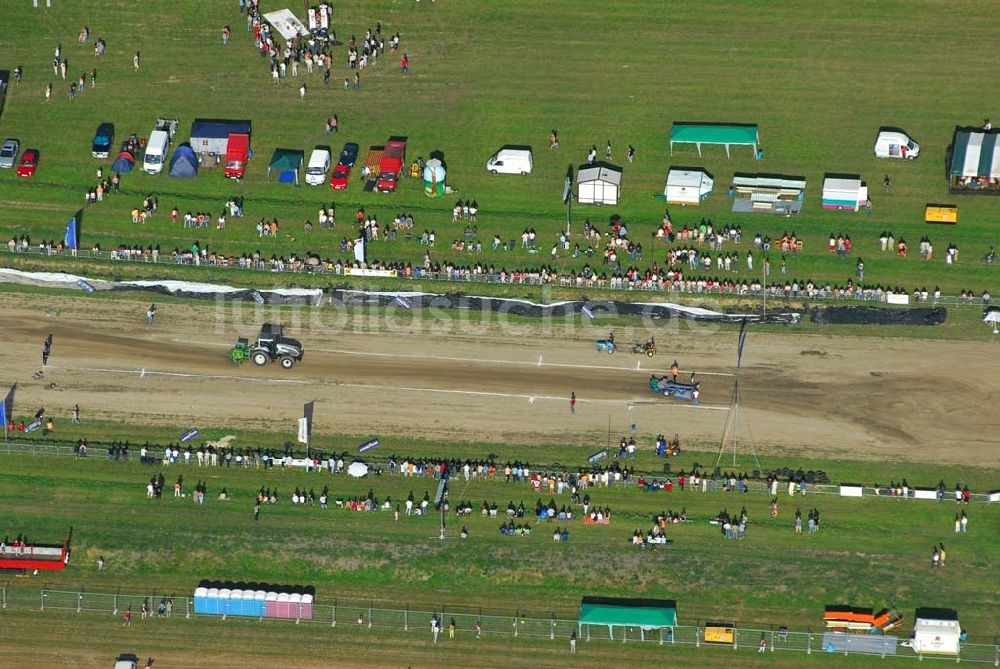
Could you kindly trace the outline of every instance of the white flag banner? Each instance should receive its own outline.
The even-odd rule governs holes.
[[[308,444],[309,430],[308,420],[305,416],[298,419],[298,442],[302,444]]]
[[[354,253],[356,261],[363,264],[365,263],[365,242],[364,238],[360,238],[355,240],[354,249]]]

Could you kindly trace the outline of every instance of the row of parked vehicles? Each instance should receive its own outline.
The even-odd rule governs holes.
[[[40,156],[40,152],[36,149],[30,148],[21,153],[19,140],[14,138],[7,138],[0,147],[0,168],[7,169],[13,169],[16,164],[18,177],[31,178],[35,173]],[[20,160],[17,158],[20,154]]]

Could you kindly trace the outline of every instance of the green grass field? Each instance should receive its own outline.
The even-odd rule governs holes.
[[[676,230],[706,218],[743,227],[742,257],[754,233],[796,232],[806,249],[788,262],[788,278],[844,285],[863,256],[868,284],[998,292],[997,269],[979,261],[1000,238],[995,229],[1000,198],[949,196],[942,162],[955,125],[978,125],[1000,102],[995,67],[979,54],[998,42],[987,8],[970,0],[897,2],[671,3],[614,0],[610,3],[369,0],[337,4],[333,22],[342,41],[380,22],[386,34],[401,33],[412,71],[404,78],[393,55],[362,73],[362,89],[344,91],[345,49],[337,46],[331,86],[314,73],[302,102],[295,79],[274,86],[232,1],[69,3],[45,10],[21,0],[4,9],[1,70],[24,66],[24,82],[10,87],[0,121],[0,134],[43,153],[37,175],[29,181],[0,170],[0,265],[106,277],[187,279],[256,286],[335,286],[342,278],[8,256],[5,242],[12,235],[61,240],[67,220],[82,207],[81,250],[122,243],[187,248],[195,241],[226,254],[315,254],[335,260],[359,206],[386,222],[399,212],[412,212],[416,230],[435,229],[434,262],[581,270],[586,259],[547,255],[567,219],[560,197],[567,166],[583,163],[588,147],[612,141],[619,165],[629,144],[637,148],[635,164],[626,164],[620,206],[573,206],[573,244],[587,219],[600,225],[618,213],[646,251],[638,267],[662,266],[666,247],[649,239],[663,217],[662,185],[669,165],[705,166],[716,176],[716,190],[701,208],[669,207]],[[66,572],[1,581],[12,592],[55,590],[190,592],[204,578],[315,584],[319,603],[348,602],[574,618],[583,594],[676,598],[683,625],[720,617],[743,624],[819,630],[825,604],[899,608],[906,635],[916,606],[955,607],[973,642],[992,643],[1000,632],[996,611],[1000,508],[971,504],[969,535],[953,534],[954,503],[779,495],[779,520],[771,520],[764,494],[649,493],[619,488],[591,491],[593,502],[615,512],[612,526],[572,524],[569,544],[553,543],[547,525],[526,538],[505,538],[477,512],[482,501],[533,505],[539,496],[524,484],[454,481],[450,500],[471,500],[473,516],[448,519],[449,540],[439,541],[437,517],[393,519],[392,514],[293,507],[287,500],[294,487],[331,488],[331,497],[434,495],[434,480],[166,467],[167,496],[159,503],[144,498],[152,466],[109,463],[98,449],[86,461],[0,452],[0,533],[56,542],[73,527],[74,557]],[[568,666],[565,640],[490,638],[434,648],[421,633],[204,620],[145,623],[127,637],[109,615],[46,612],[20,601],[4,612],[0,663],[34,666],[62,662],[99,667],[124,649],[163,657],[162,666],[315,666]],[[194,118],[252,118],[255,157],[240,184],[211,169],[188,181],[133,172],[104,203],[84,207],[82,194],[96,182],[90,142],[99,122],[114,121],[119,141],[133,131],[146,138],[157,116],[177,116],[183,142]],[[451,221],[452,196],[433,201],[410,179],[394,194],[364,193],[355,178],[345,192],[268,182],[265,172],[272,150],[358,142],[362,154],[391,135],[408,136],[408,159],[443,151],[457,196],[478,200],[482,256],[450,250],[464,227]],[[996,460],[974,467],[874,461],[820,461],[801,451],[769,449],[762,465],[826,470],[833,481],[969,484],[976,492],[998,489]],[[594,642],[583,647],[572,665],[592,668],[669,662],[673,666],[813,667],[833,659],[794,653],[756,654]],[[734,171],[800,174],[808,179],[804,212],[796,219],[732,214],[725,194]],[[484,444],[394,440],[378,454],[519,459],[583,467],[593,445]],[[759,123],[765,159],[755,162],[747,149],[667,152],[672,121]],[[872,337],[987,338],[978,308],[953,309],[941,328],[815,326],[806,321],[780,331]],[[820,209],[821,180],[827,172],[859,173],[870,184],[873,212],[831,213]],[[222,229],[185,230],[169,221],[169,208],[219,213],[228,196],[245,196],[247,215]],[[654,513],[683,507],[694,521],[667,529],[675,544],[658,551],[639,551],[627,543],[633,529],[648,530]],[[88,425],[62,438],[172,440],[180,430],[128,422]],[[916,162],[877,161],[870,152],[881,125],[904,127],[922,146]],[[535,173],[524,178],[487,175],[485,159],[507,143],[534,146]],[[53,78],[50,62],[60,42],[73,79],[98,67],[98,86],[67,100],[68,81]],[[404,239],[371,243],[370,257],[420,265],[426,247]],[[708,519],[746,505],[751,520],[745,541],[726,541]],[[485,292],[544,301],[579,298],[579,289],[496,285]],[[491,251],[492,235],[514,240],[528,226],[538,231],[540,253]],[[951,201],[961,207],[957,227],[923,224],[924,204]],[[717,445],[697,442],[671,463],[675,471],[715,462]],[[821,509],[823,530],[814,536],[793,536],[794,507]],[[168,496],[179,473],[189,489],[201,478],[210,489],[204,508]],[[302,223],[331,201],[337,205],[338,229],[304,234]],[[252,497],[259,487],[278,487],[285,499],[254,523]],[[877,237],[885,229],[911,242],[909,259],[879,253]],[[128,215],[147,193],[158,195],[161,213],[140,227]],[[354,285],[443,291],[441,284],[350,278]],[[826,252],[828,234],[850,234],[856,250],[847,260]],[[288,436],[229,430],[204,435],[238,434],[241,442],[276,447]],[[101,62],[75,38],[84,25],[109,45]],[[352,449],[366,435],[317,435],[319,448]],[[283,229],[277,240],[258,239],[254,226],[259,217],[278,218]],[[381,327],[378,313],[353,310],[347,328]],[[931,570],[931,545],[948,545],[948,567]],[[915,249],[924,234],[935,244],[934,260],[924,262]],[[26,299],[63,292],[1,285]],[[644,452],[635,463],[641,470],[660,470],[663,462]],[[757,306],[734,298],[698,301],[710,307]],[[341,133],[325,138],[322,123],[335,112]],[[837,657],[838,666],[873,666],[871,658]],[[960,247],[959,262],[946,266],[943,251],[950,242]],[[561,150],[545,148],[552,128],[559,129]],[[220,30],[228,23],[235,35],[224,48]],[[772,278],[778,280],[779,253],[771,252]],[[472,533],[467,542],[454,538],[463,523]],[[141,72],[132,69],[134,51],[142,50]],[[94,563],[103,554],[109,567],[99,575]],[[891,193],[880,188],[885,173],[893,177]],[[261,0],[265,12],[287,4]],[[640,327],[628,318],[607,326]],[[108,294],[83,299],[134,300]],[[225,486],[234,500],[215,499]]]
[[[571,544],[552,544],[547,524],[525,539],[499,536],[499,521],[481,518],[478,505],[495,501],[503,512],[509,500],[533,509],[536,498],[547,504],[550,493],[534,494],[527,484],[452,481],[451,501],[471,500],[476,510],[471,517],[448,516],[449,537],[465,524],[472,535],[468,541],[438,541],[438,516],[404,518],[396,524],[390,512],[366,513],[293,506],[287,500],[294,488],[330,486],[332,500],[365,495],[370,488],[380,499],[404,500],[410,490],[419,498],[436,490],[436,481],[388,476],[364,479],[296,472],[109,463],[96,447],[87,461],[13,455],[3,456],[3,527],[24,528],[31,537],[59,539],[71,525],[74,529],[74,561],[64,574],[40,577],[46,587],[156,589],[186,593],[202,578],[266,581],[281,573],[283,580],[315,584],[323,604],[337,597],[415,607],[445,604],[508,613],[513,609],[571,619],[581,595],[596,592],[626,592],[640,596],[677,598],[684,618],[690,622],[728,616],[746,624],[813,626],[819,624],[823,605],[835,603],[897,607],[905,611],[930,603],[958,608],[971,635],[986,640],[998,631],[989,603],[999,595],[989,574],[996,568],[988,547],[997,543],[997,509],[980,504],[969,507],[971,533],[956,537],[951,529],[956,505],[884,499],[851,500],[829,495],[788,498],[782,486],[778,521],[770,519],[765,494],[644,493],[635,489],[591,489],[593,504],[612,507],[612,526],[571,525]],[[772,455],[762,465],[823,468],[833,480],[888,481],[888,476],[907,477],[913,485],[961,481],[979,492],[995,484],[995,470],[908,465],[894,474],[878,463],[819,462]],[[693,522],[667,528],[675,544],[657,552],[636,550],[626,542],[634,529],[648,529],[652,514],[684,506]],[[501,459],[525,457],[525,449],[501,445],[393,443],[392,452],[441,457],[493,452]],[[745,506],[751,518],[746,541],[725,541],[708,521],[724,508],[734,513]],[[571,468],[584,465],[588,449],[547,447],[531,454],[532,462],[558,461]],[[794,536],[791,525],[795,507],[821,509],[824,529],[814,536]],[[204,508],[169,496],[178,474],[190,489],[199,479],[209,483],[209,496]],[[278,488],[285,499],[252,521],[253,496],[259,487]],[[163,469],[168,489],[162,502],[145,500],[145,480]],[[671,461],[674,471],[715,461],[715,452],[693,451]],[[937,541],[949,545],[949,567],[937,573],[929,568],[929,549]],[[642,471],[659,471],[662,461],[642,453],[635,464]],[[349,449],[360,437],[329,438],[329,447]],[[245,441],[280,444],[277,435],[242,435]],[[94,565],[99,554],[107,558],[108,572],[98,576]],[[234,496],[229,503],[214,499],[223,486]],[[110,425],[84,430],[96,436],[113,432]],[[569,503],[568,492],[556,497],[558,505]]]
[[[809,2],[786,3],[779,12],[766,2],[673,5],[661,16],[645,2],[622,0],[597,10],[564,0],[545,3],[465,3],[357,2],[336,11],[337,36],[360,35],[379,20],[388,34],[399,31],[411,61],[411,76],[400,76],[396,57],[366,69],[360,91],[325,86],[314,73],[305,102],[298,100],[297,82],[274,86],[232,2],[211,6],[184,1],[149,7],[109,1],[94,9],[72,6],[34,11],[26,1],[10,9],[5,67],[25,66],[24,83],[10,89],[0,131],[42,151],[43,158],[37,177],[27,182],[8,172],[0,177],[0,233],[59,239],[99,164],[89,156],[90,139],[99,121],[114,120],[120,137],[132,131],[146,137],[158,114],[181,118],[180,142],[194,117],[252,117],[256,159],[242,185],[227,181],[215,170],[190,181],[134,173],[124,182],[124,193],[84,210],[81,246],[138,243],[187,248],[195,239],[230,255],[260,249],[265,255],[312,252],[334,259],[354,208],[363,207],[384,222],[400,211],[413,212],[417,229],[434,228],[439,239],[432,259],[510,267],[538,266],[566,221],[560,198],[566,165],[582,163],[588,146],[612,140],[620,163],[627,144],[637,147],[636,164],[626,166],[622,202],[615,208],[574,207],[574,231],[579,233],[584,218],[600,224],[615,212],[623,216],[646,251],[641,268],[664,259],[648,237],[662,217],[662,183],[668,165],[704,165],[716,175],[716,192],[701,209],[671,208],[677,229],[705,217],[776,237],[791,229],[806,243],[804,254],[789,260],[788,277],[842,283],[852,277],[855,259],[837,259],[825,251],[828,233],[850,234],[866,264],[866,282],[941,289],[947,294],[996,287],[995,272],[979,263],[988,246],[999,242],[992,228],[998,205],[992,197],[949,197],[943,175],[943,155],[955,124],[978,124],[995,104],[998,92],[987,62],[964,56],[994,39],[977,3],[842,3],[819,11]],[[451,222],[451,201],[427,200],[418,184],[406,181],[395,195],[362,193],[357,182],[338,195],[326,187],[297,189],[264,180],[266,164],[275,146],[309,150],[317,143],[359,142],[363,151],[392,134],[408,136],[410,158],[444,151],[452,186],[481,205],[479,228],[485,249],[480,259],[449,249],[462,227]],[[729,214],[725,191],[733,170],[804,174],[808,180],[805,212],[796,220]],[[707,149],[703,160],[691,149],[667,156],[667,136],[673,120],[720,120],[759,123],[766,159],[755,163],[744,149],[726,161],[722,149]],[[128,212],[147,193],[158,193],[162,209],[219,211],[228,195],[245,195],[248,217],[222,230],[184,231],[162,214],[141,228],[131,225]],[[51,102],[44,101],[53,50],[62,42],[72,75],[95,67],[92,49],[76,43],[82,25],[108,41],[108,53],[99,64],[99,86],[69,101],[61,79]],[[825,172],[859,172],[872,186],[874,214],[827,213],[818,207],[822,177]],[[922,143],[922,157],[914,163],[877,161],[870,148],[879,125],[901,125]],[[484,159],[505,142],[534,145],[536,173],[526,178],[487,175]],[[881,257],[876,236],[885,228],[915,244],[926,233],[936,246],[935,259]],[[540,254],[489,251],[493,233],[510,240],[530,225],[539,231]],[[422,263],[424,246],[403,240],[373,243],[370,257]],[[924,225],[923,204],[953,199],[960,204],[960,224],[955,228]],[[330,200],[338,205],[338,230],[304,236],[301,223]],[[284,227],[279,240],[258,240],[253,227],[259,216],[277,217]],[[323,120],[333,112],[339,114],[342,132],[330,141],[322,135]],[[962,250],[958,264],[945,267],[943,248],[952,241]],[[335,53],[334,85],[347,74],[343,46]],[[559,128],[562,150],[545,149],[548,131]],[[566,269],[582,267],[584,259],[561,258],[554,265]],[[233,42],[223,48],[220,28],[234,26]],[[142,72],[132,72],[131,55],[142,49]],[[892,193],[881,192],[882,174],[893,176]],[[771,254],[776,275],[781,254]]]

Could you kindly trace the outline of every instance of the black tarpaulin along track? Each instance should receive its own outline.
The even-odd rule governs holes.
[[[818,324],[850,324],[873,325],[939,325],[944,323],[947,317],[947,308],[941,307],[891,308],[867,306],[829,306],[810,309],[809,315],[811,322]]]

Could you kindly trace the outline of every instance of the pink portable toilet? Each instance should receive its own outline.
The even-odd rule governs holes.
[[[300,618],[307,620],[312,620],[313,616],[313,605],[314,597],[310,594],[303,594],[301,601],[301,609]]]
[[[291,614],[289,605],[290,597],[289,593],[283,593],[278,593],[277,606],[277,618],[286,618],[293,617]]]
[[[289,618],[301,619],[301,607],[302,595],[299,593],[291,593],[289,596]]]
[[[277,601],[278,597],[278,593],[273,591],[268,591],[265,596],[264,604],[265,608],[264,616],[267,618],[274,618],[278,617]]]

